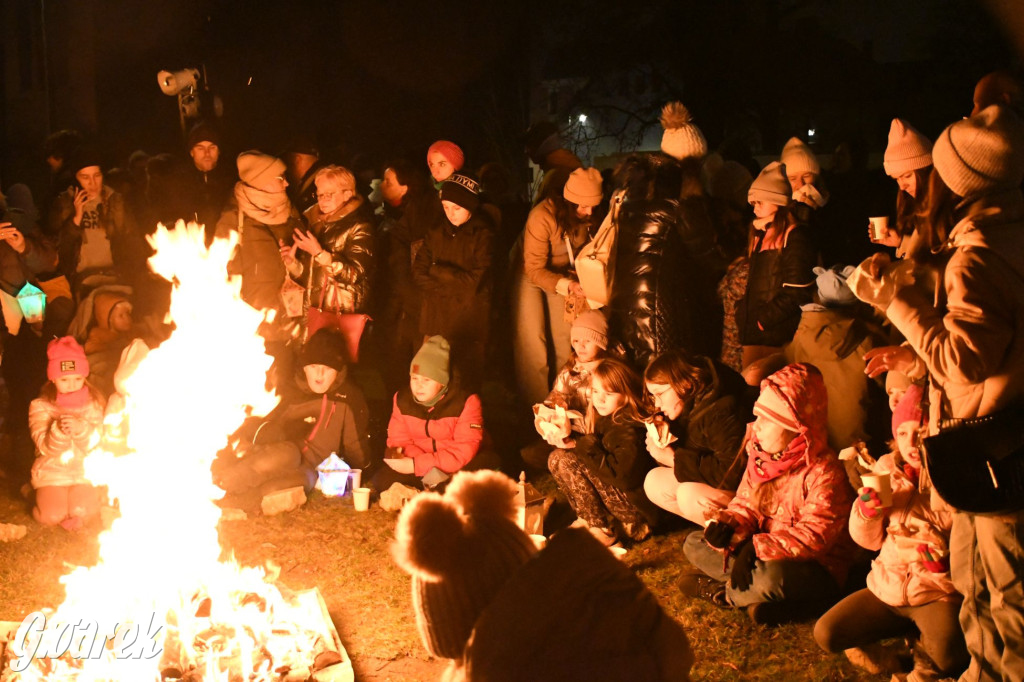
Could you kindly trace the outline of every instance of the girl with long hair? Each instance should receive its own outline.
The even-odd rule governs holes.
[[[549,456],[548,467],[579,519],[574,525],[587,527],[604,545],[613,545],[621,536],[636,541],[646,539],[656,519],[656,510],[643,493],[643,479],[654,463],[644,448],[644,411],[640,376],[628,365],[616,358],[605,358],[594,368],[591,383],[591,401],[596,414],[594,432],[579,437],[573,450],[557,449]]]

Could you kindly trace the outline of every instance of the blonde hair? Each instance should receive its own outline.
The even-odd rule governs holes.
[[[343,189],[348,189],[354,192],[356,191],[356,180],[354,175],[347,169],[341,166],[335,165],[327,165],[316,172],[313,179],[315,183],[322,178],[335,182]]]

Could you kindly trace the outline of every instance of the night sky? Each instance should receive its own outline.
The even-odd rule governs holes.
[[[826,121],[826,135],[857,124],[870,144],[882,148],[891,117],[904,116],[930,136],[970,109],[971,86],[986,71],[1014,64],[1015,54],[986,7],[970,0],[869,0],[822,2],[728,0],[624,2],[597,0],[438,2],[376,0],[230,2],[226,0],[95,0],[99,130],[94,132],[116,162],[134,150],[182,152],[175,99],[162,94],[155,83],[158,70],[205,65],[211,88],[223,99],[229,153],[255,147],[278,153],[297,132],[315,138],[326,157],[348,163],[359,153],[367,164],[400,155],[419,160],[432,140],[444,137],[460,142],[475,167],[492,158],[521,161],[519,137],[529,122],[530,79],[572,76],[600,79],[615,69],[643,62],[654,64],[674,93],[690,107],[713,147],[720,140],[727,120],[739,111],[755,111],[765,136],[765,149],[777,148],[811,116]]]

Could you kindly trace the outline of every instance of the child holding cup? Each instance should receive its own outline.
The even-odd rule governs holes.
[[[815,639],[824,650],[834,652],[845,650],[850,660],[874,672],[883,671],[885,660],[895,658],[877,643],[881,640],[919,631],[919,637],[913,647],[915,679],[956,678],[965,668],[969,659],[958,620],[961,599],[950,580],[948,539],[952,521],[951,510],[931,507],[930,485],[923,471],[916,438],[925,420],[922,407],[923,389],[918,385],[909,386],[893,413],[892,423],[895,451],[880,458],[872,474],[863,476],[864,484],[850,514],[850,534],[863,548],[880,551],[867,578],[867,587],[846,597],[820,619],[814,629]]]
[[[72,336],[52,340],[47,347],[47,383],[29,408],[29,429],[36,448],[36,458],[32,467],[31,480],[35,493],[34,518],[43,525],[60,525],[68,530],[77,530],[99,513],[100,492],[85,476],[85,458],[99,446],[104,412],[104,400],[97,390],[86,382],[90,369],[84,350]]]
[[[540,415],[548,411],[539,410],[540,405],[534,406],[535,419],[534,424],[538,432],[551,447],[572,447],[574,443],[573,432],[582,435],[593,431],[594,414],[591,403],[591,382],[593,370],[602,359],[608,356],[608,324],[605,315],[599,311],[587,311],[576,318],[571,326],[570,338],[572,349],[569,359],[556,376],[552,389],[542,405],[549,408],[562,408],[567,412],[573,411],[582,416],[573,425],[567,418],[559,432],[554,432]]]

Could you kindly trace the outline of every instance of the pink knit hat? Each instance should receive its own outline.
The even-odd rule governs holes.
[[[785,145],[780,156],[780,162],[785,165],[788,172],[799,174],[809,172],[819,175],[822,170],[816,156],[808,145],[796,137],[792,137]]]
[[[563,190],[563,195],[566,200],[583,207],[593,207],[599,205],[602,199],[602,176],[596,168],[576,168],[569,176]]]
[[[84,350],[80,344],[70,335],[50,341],[47,347],[48,362],[47,367],[47,377],[52,381],[64,376],[79,375],[86,378],[91,370]]]
[[[941,133],[932,150],[934,169],[949,188],[960,197],[979,195],[994,191],[1018,187],[1024,177],[1024,123],[1011,109],[998,105],[993,105],[968,118],[954,122]]]
[[[911,125],[900,118],[894,118],[891,124],[888,140],[888,144],[884,155],[883,165],[886,173],[892,177],[896,177],[910,171],[926,167],[932,165],[932,143]]]
[[[924,393],[923,387],[919,384],[911,384],[907,389],[893,412],[892,419],[892,432],[895,439],[898,427],[903,423],[909,421],[921,424],[927,421],[927,415],[923,414],[922,404]]]
[[[427,160],[429,165],[430,154],[439,153],[446,158],[456,171],[460,170],[464,163],[464,154],[460,147],[454,143],[446,140],[438,140],[429,147],[427,153]]]
[[[787,206],[791,200],[791,188],[786,175],[786,166],[778,162],[774,161],[764,167],[751,184],[747,193],[748,204],[757,201],[761,201],[779,206]]]

